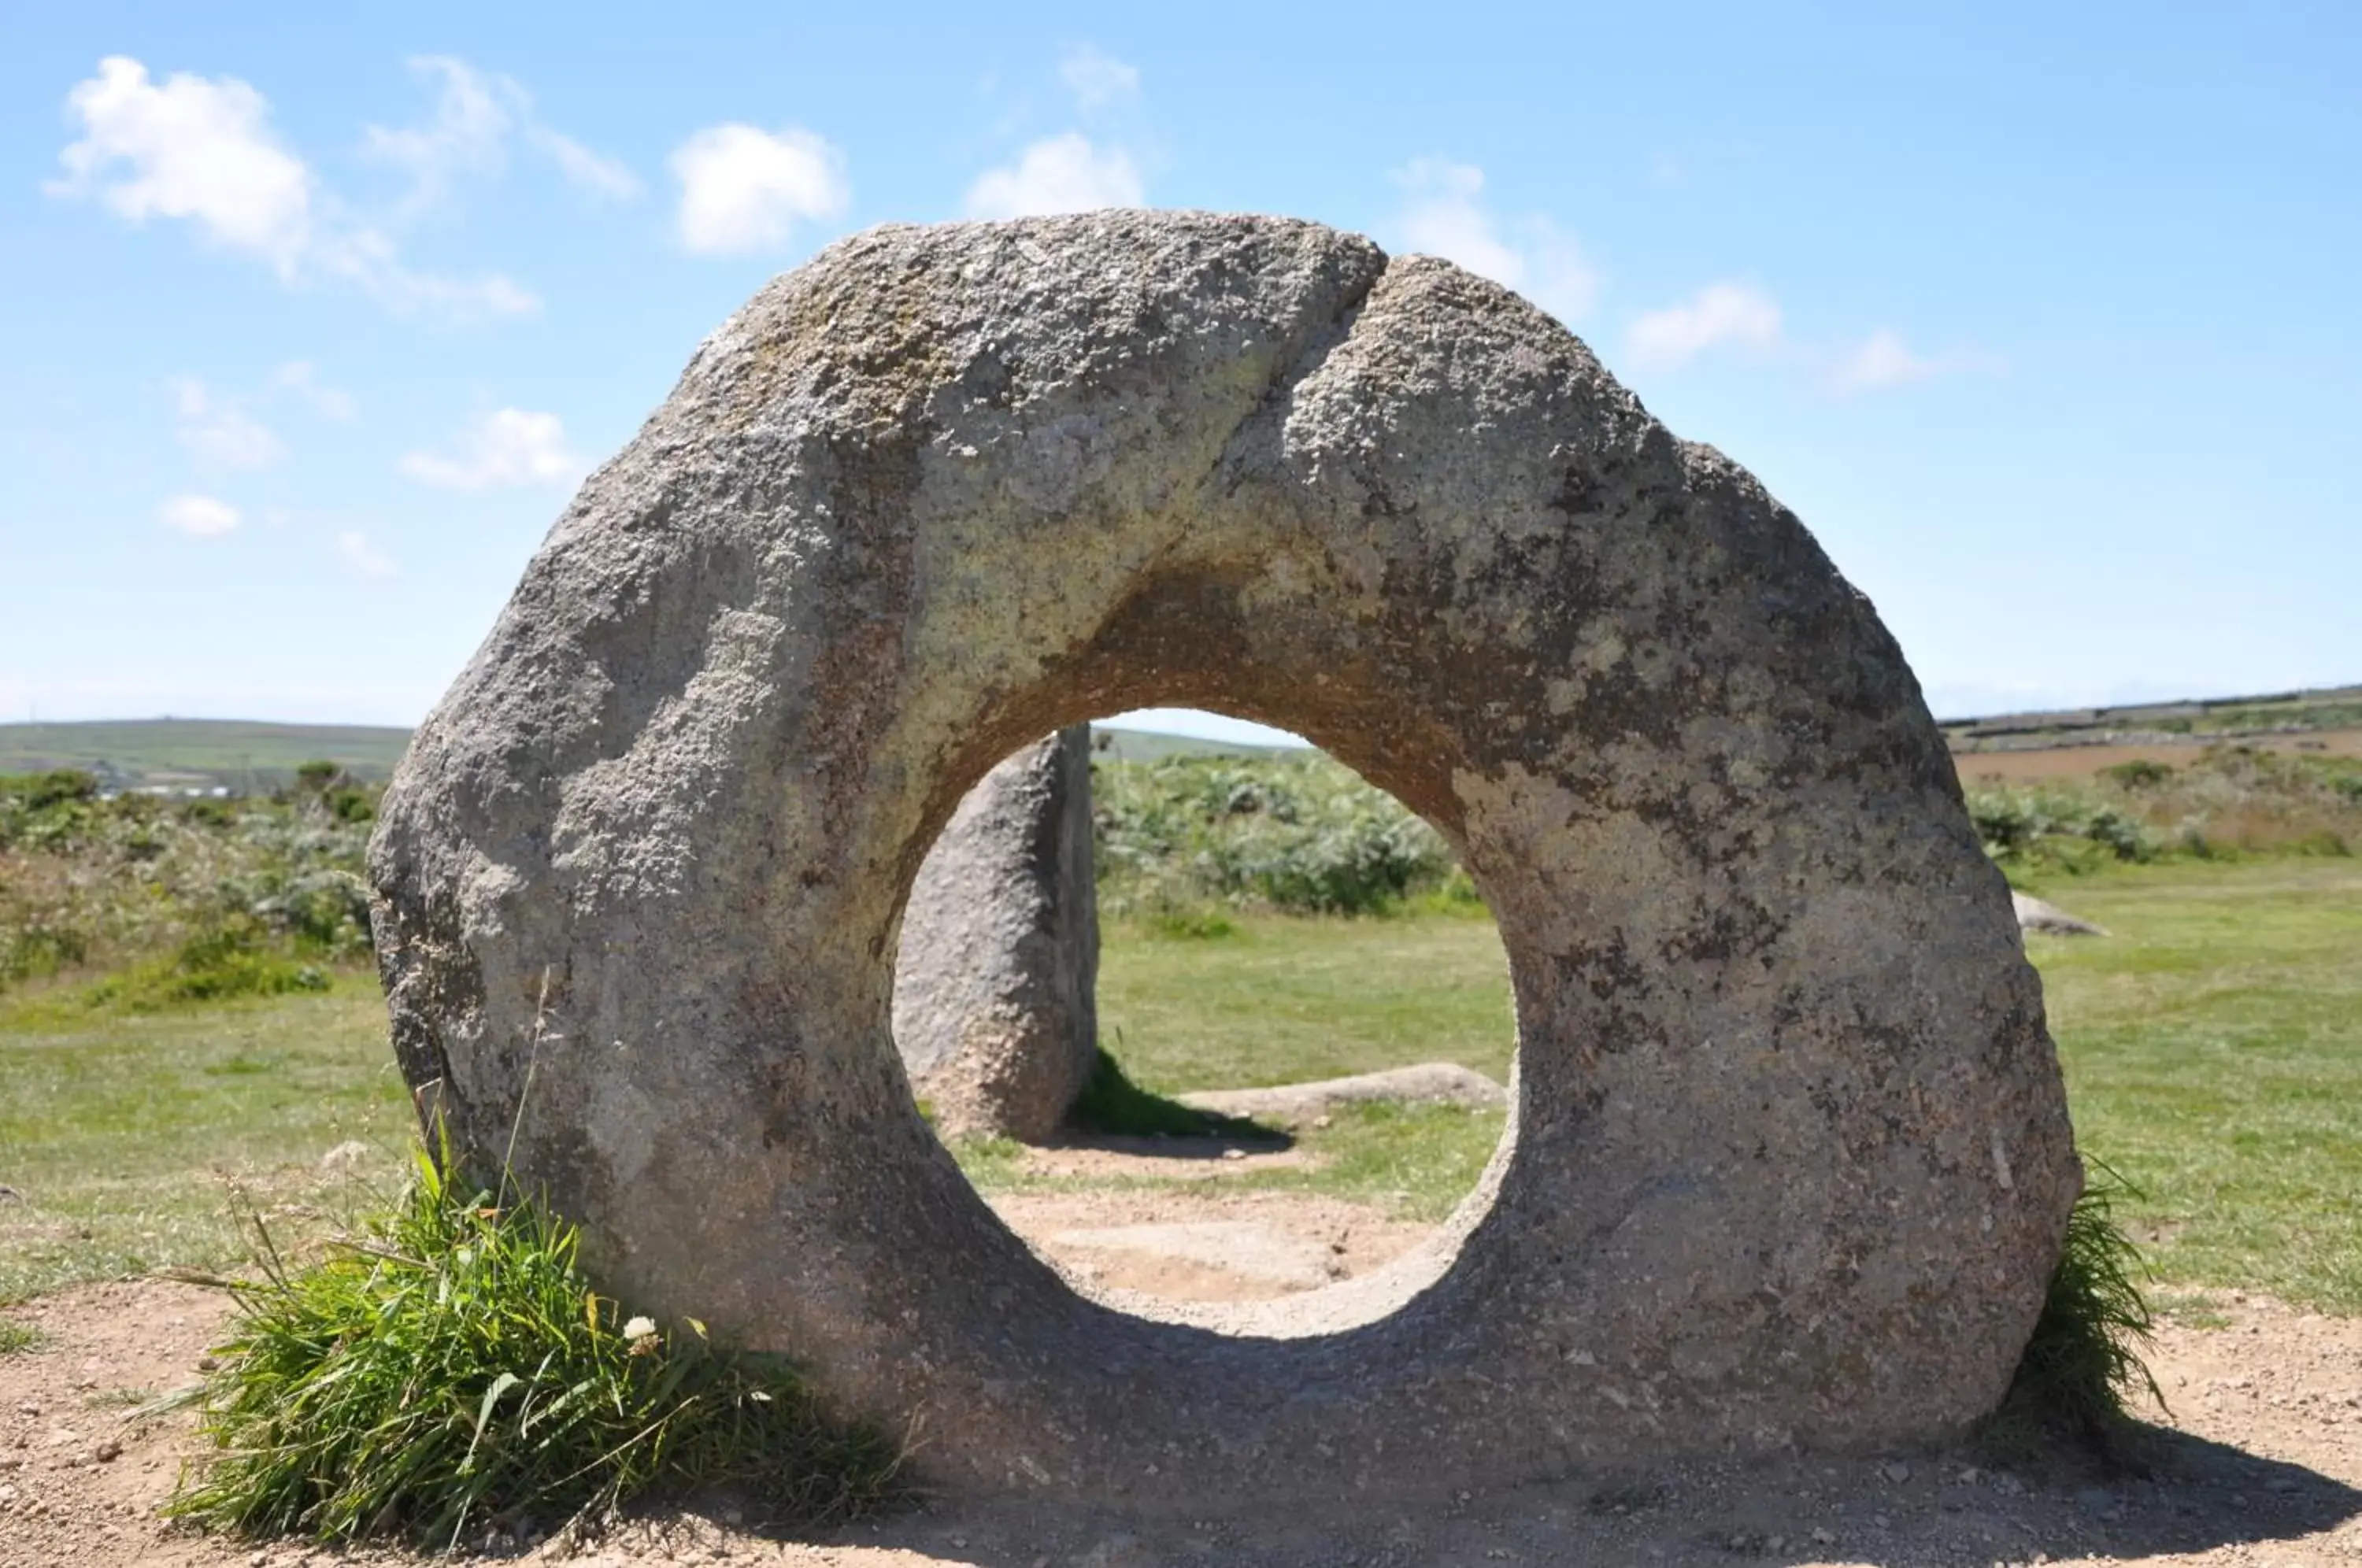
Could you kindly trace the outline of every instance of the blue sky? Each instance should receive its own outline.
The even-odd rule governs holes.
[[[1798,511],[1898,635],[1942,713],[2362,680],[2362,7],[2296,6],[730,6],[502,7],[414,3],[403,6],[11,6],[0,32],[0,718],[206,715],[412,723],[432,703],[481,636],[571,484],[659,403],[698,340],[767,277],[867,224],[1123,204],[1290,213],[1461,259],[1555,310],[1675,430],[1731,452]]]

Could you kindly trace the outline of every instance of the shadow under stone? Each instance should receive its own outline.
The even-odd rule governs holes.
[[[1221,1158],[1233,1146],[1255,1154],[1290,1149],[1296,1142],[1290,1132],[1253,1121],[1197,1109],[1134,1085],[1114,1056],[1102,1048],[1098,1055],[1091,1077],[1067,1113],[1065,1126],[1049,1146],[1101,1148],[1174,1158]]]
[[[951,1504],[915,1498],[896,1512],[818,1537],[789,1531],[768,1539],[907,1551],[979,1568],[1037,1568],[1042,1562],[1128,1568],[1219,1562],[1230,1568],[1300,1568],[1314,1562],[1380,1562],[1409,1568],[1501,1560],[1530,1562],[1697,1565],[1860,1563],[1886,1568],[1958,1568],[1958,1564],[2085,1558],[2123,1562],[2301,1540],[2362,1517],[2362,1491],[2303,1465],[2275,1460],[2164,1427],[2143,1431],[2147,1474],[2103,1480],[2069,1456],[2025,1474],[1980,1468],[1962,1452],[1894,1458],[1812,1455],[1749,1465],[1689,1465],[1621,1475],[1584,1474],[1408,1510],[1371,1499],[1239,1517],[1216,1496],[1187,1517],[1133,1517],[1113,1509],[1060,1507],[1017,1499]],[[1895,1467],[1912,1474],[1906,1484],[1889,1479]]]

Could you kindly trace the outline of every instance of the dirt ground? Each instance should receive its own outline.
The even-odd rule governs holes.
[[[2170,1403],[2147,1476],[2107,1475],[2071,1467],[2014,1474],[1960,1452],[1785,1457],[1753,1465],[1704,1465],[1575,1478],[1412,1508],[1375,1496],[1332,1513],[1241,1518],[1209,1497],[1199,1518],[1144,1520],[1022,1505],[913,1504],[890,1517],[815,1540],[773,1534],[723,1503],[639,1519],[572,1554],[549,1542],[496,1540],[469,1546],[489,1558],[603,1568],[676,1562],[762,1563],[834,1568],[1153,1568],[1156,1565],[1405,1568],[1481,1563],[1951,1565],[2001,1563],[2349,1564],[2362,1560],[2362,1322],[2307,1315],[2258,1297],[2226,1296],[2164,1331],[2151,1362]],[[193,1445],[189,1417],[131,1418],[138,1401],[195,1381],[226,1322],[219,1295],[179,1283],[144,1280],[81,1287],[10,1309],[44,1336],[38,1349],[0,1357],[0,1568],[294,1568],[298,1564],[417,1564],[408,1553],[209,1540],[166,1525],[156,1517]],[[1218,1176],[1187,1189],[1021,1196],[999,1204],[1014,1227],[1094,1286],[1199,1299],[1271,1296],[1352,1275],[1390,1256],[1419,1232],[1347,1202],[1224,1190]]]
[[[1955,754],[1956,768],[1964,784],[1997,783],[2016,784],[2089,778],[2102,769],[2135,760],[2151,760],[2179,767],[2191,760],[2211,742],[2191,741],[2125,745],[2062,746],[2018,751],[1993,751]],[[2290,734],[2262,734],[2235,742],[2278,751],[2343,756],[2362,756],[2362,728]]]

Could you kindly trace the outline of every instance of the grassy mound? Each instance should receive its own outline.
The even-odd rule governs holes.
[[[590,1290],[577,1265],[575,1231],[535,1206],[466,1187],[421,1153],[414,1179],[397,1205],[315,1264],[286,1267],[260,1231],[261,1280],[233,1284],[244,1319],[203,1396],[202,1428],[217,1451],[185,1476],[171,1510],[200,1525],[248,1535],[297,1534],[335,1540],[390,1535],[447,1549],[473,1530],[593,1527],[636,1496],[727,1486],[779,1522],[822,1523],[858,1513],[888,1494],[900,1452],[877,1435],[839,1428],[819,1411],[793,1367],[777,1357],[731,1353],[707,1343],[701,1324],[668,1331]]]

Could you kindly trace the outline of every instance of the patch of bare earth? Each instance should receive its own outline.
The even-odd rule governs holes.
[[[1302,1147],[1258,1139],[1166,1138],[1142,1136],[1094,1136],[1086,1140],[1026,1148],[1021,1157],[1026,1175],[1101,1180],[1167,1182],[1223,1179],[1260,1170],[1302,1168],[1312,1163],[1312,1156]]]
[[[2354,1564],[2362,1552],[2362,1322],[2304,1314],[2257,1297],[2215,1302],[2228,1326],[2169,1325],[2152,1361],[2173,1408],[2147,1476],[2112,1476],[2059,1464],[2022,1474],[1995,1471],[1964,1450],[1779,1459],[1762,1463],[1653,1468],[1471,1496],[1418,1510],[1375,1496],[1340,1508],[1241,1518],[1223,1497],[1207,1497],[1198,1517],[1150,1521],[1029,1504],[916,1504],[891,1517],[812,1540],[774,1534],[723,1500],[635,1520],[572,1556],[533,1540],[469,1543],[484,1556],[598,1565],[714,1562],[877,1568],[962,1563],[1000,1568],[1145,1568],[1164,1564],[1423,1568],[1468,1563],[1955,1565],[1997,1563]],[[189,1416],[133,1419],[136,1401],[193,1382],[228,1316],[218,1295],[178,1283],[138,1280],[66,1291],[10,1310],[46,1336],[39,1349],[0,1357],[0,1568],[418,1563],[410,1553],[212,1540],[166,1526],[156,1514],[195,1443]],[[1220,1179],[1182,1189],[1015,1195],[996,1204],[1011,1224],[1061,1266],[1117,1288],[1216,1300],[1284,1295],[1376,1266],[1419,1232],[1353,1204],[1275,1193],[1221,1191]]]
[[[1353,1277],[1393,1259],[1430,1231],[1428,1225],[1394,1220],[1362,1204],[1276,1192],[1181,1192],[1147,1190],[1000,1197],[992,1205],[1010,1226],[1069,1275],[1107,1290],[1201,1302],[1269,1299]]]

